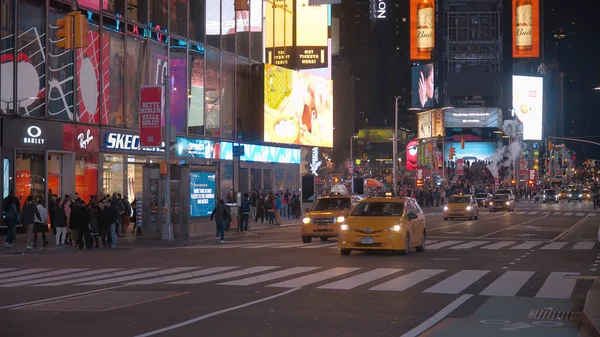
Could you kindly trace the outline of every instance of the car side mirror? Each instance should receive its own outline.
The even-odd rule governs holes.
[[[417,215],[413,213],[409,213],[407,216],[407,217],[409,221],[412,220],[417,219],[418,217]]]

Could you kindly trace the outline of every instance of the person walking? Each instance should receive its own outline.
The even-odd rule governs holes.
[[[33,239],[34,243],[34,247],[37,247],[37,234],[41,232],[43,247],[47,247],[48,243],[46,235],[48,223],[48,212],[44,206],[43,207],[44,202],[43,198],[39,197],[41,198],[37,200],[36,205],[37,209],[40,216],[35,216],[34,223],[34,237]]]
[[[64,209],[62,205],[62,198],[57,198],[54,205],[54,210],[53,214],[54,228],[56,229],[55,242],[57,248],[65,246],[65,242],[67,233],[67,217]]]
[[[35,223],[35,217],[42,218],[36,206],[33,201],[33,196],[28,196],[24,205],[22,209],[22,224],[26,227],[27,235],[26,239],[27,247],[26,249],[29,250],[33,249],[33,234]]]
[[[256,214],[254,220],[255,223],[257,223],[259,216],[261,220],[261,223],[264,223],[265,212],[264,207],[264,203],[265,201],[263,193],[262,194],[261,192],[256,201]]]
[[[275,224],[276,226],[280,226],[281,224],[281,220],[282,202],[280,193],[277,193],[274,200],[275,204]]]
[[[115,216],[111,207],[111,203],[110,199],[106,199],[104,202],[99,204],[100,213],[99,218],[99,228],[101,240],[102,240],[103,248],[112,246],[113,239],[112,234],[113,234],[111,228],[113,224],[113,220]],[[115,234],[114,240],[116,240],[116,231]]]
[[[248,231],[248,225],[250,214],[250,202],[248,193],[245,193],[242,200],[240,208],[240,225],[239,223],[240,232],[247,231]]]
[[[216,225],[216,243],[225,243],[224,236],[225,228],[227,221],[231,221],[231,217],[223,199],[220,199],[218,203],[213,210],[210,217],[211,220],[215,219]]]
[[[100,210],[98,206],[97,198],[96,196],[92,196],[88,207],[89,217],[90,231],[90,235],[94,244],[94,248],[99,248],[100,234]]]
[[[7,234],[6,238],[5,247],[10,248],[14,246],[15,232],[15,228],[18,221],[18,213],[16,204],[11,200],[9,195],[5,200],[3,205],[5,217],[5,223],[7,227]]]
[[[76,207],[71,218],[71,221],[76,227],[78,234],[78,247],[80,252],[83,249],[84,243],[88,249],[93,248],[92,238],[91,238],[89,225],[90,223],[90,219],[88,207],[84,204],[77,203]]]

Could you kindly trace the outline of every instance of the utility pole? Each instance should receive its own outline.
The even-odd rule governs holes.
[[[398,100],[402,97],[398,96],[395,96],[395,121],[393,141],[393,188],[394,196],[397,196],[397,181],[398,161],[397,155],[398,151],[397,147],[398,137]]]

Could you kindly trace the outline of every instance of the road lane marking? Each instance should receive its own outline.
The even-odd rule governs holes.
[[[426,239],[426,246],[434,243],[439,242],[439,240],[432,240]]]
[[[296,244],[276,246],[270,248],[276,249],[278,249],[293,248],[303,246],[307,246],[319,244],[320,243],[299,243],[301,244]]]
[[[451,276],[444,280],[429,288],[424,291],[426,293],[457,294],[461,292],[477,281],[489,272],[488,270],[461,270],[461,271]]]
[[[0,286],[5,286],[6,283],[12,283],[22,281],[26,281],[34,279],[38,279],[55,276],[64,274],[73,273],[89,270],[88,268],[68,268],[64,269],[61,269],[48,272],[44,272],[40,273],[27,275],[23,276],[2,279],[2,283]]]
[[[528,250],[537,246],[544,243],[545,242],[539,241],[526,241],[526,242],[510,248],[510,249],[515,250]]]
[[[562,212],[554,212],[551,214],[556,215],[561,215],[564,213]]]
[[[330,247],[336,246],[339,244],[336,242],[334,243],[322,243],[310,246],[307,246],[299,247],[297,248],[304,249],[316,249]]]
[[[319,269],[322,267],[295,267],[256,276],[236,280],[217,284],[219,285],[245,286],[264,282],[282,278]]]
[[[452,247],[449,249],[468,249],[483,245],[489,243],[489,241],[473,241],[469,242]]]
[[[416,327],[401,336],[402,337],[417,337],[435,325],[442,320],[447,316],[453,311],[459,307],[474,295],[469,294],[465,294],[456,299],[433,316],[429,318],[425,321]]]
[[[431,245],[427,245],[426,249],[430,250],[434,250],[457,244],[464,242],[462,241],[455,241],[449,240],[451,241],[442,241],[442,242]]]
[[[13,287],[26,286],[36,284],[69,279],[76,277],[81,277],[102,274],[115,271],[122,270],[121,268],[110,268],[108,269],[102,269],[92,270],[65,275],[46,278],[40,278],[28,281],[0,285],[0,287]]]
[[[17,269],[15,268],[0,268],[0,273],[10,271]]]
[[[595,246],[596,242],[591,241],[589,242],[580,242],[576,244],[572,247],[572,250],[591,250]]]
[[[31,274],[52,270],[52,268],[29,268],[31,269],[20,270],[12,272],[10,272],[0,275],[0,280],[1,278],[3,282],[5,278],[6,278],[18,276],[22,275]]]
[[[570,298],[578,279],[567,277],[568,275],[572,276],[579,275],[579,273],[553,272],[552,271],[538,292],[535,297],[538,298],[545,298],[568,299]]]
[[[535,215],[539,213],[540,212],[534,211],[532,212],[527,213],[530,215]]]
[[[329,279],[353,272],[362,269],[360,268],[337,267],[331,269],[316,273],[273,284],[268,285],[268,287],[291,288],[296,288],[305,286]]]
[[[492,235],[508,230],[514,229],[526,224],[548,217],[548,215],[544,215],[527,221],[519,224],[502,229],[492,232],[482,236],[478,237],[480,239],[485,238]]]
[[[214,267],[180,274],[167,276],[159,277],[127,283],[129,285],[138,285],[151,284],[164,283],[178,280],[185,279],[212,274],[220,273],[234,269],[239,268],[239,266],[228,266],[226,267]]]
[[[572,226],[568,229],[567,230],[562,232],[550,241],[551,242],[557,241],[561,239],[567,235],[577,227],[583,223],[589,218],[586,216]]]
[[[450,228],[452,227],[466,225],[474,223],[474,221],[467,221],[465,222],[461,222],[454,224],[438,227],[428,229],[428,233],[429,232],[442,229]],[[497,218],[504,217],[504,214],[500,214],[495,216],[482,218],[482,220],[489,220]]]
[[[391,280],[376,286],[367,290],[382,291],[403,291],[408,289],[413,286],[417,285],[419,283],[437,275],[446,271],[445,269],[421,269]]]
[[[564,215],[569,216],[573,215],[573,212],[565,212]]]
[[[198,278],[187,279],[182,281],[170,282],[167,284],[197,284],[204,283],[242,276],[258,273],[274,269],[279,268],[279,266],[257,266],[244,269],[228,272],[221,274],[206,276]]]
[[[559,250],[565,246],[568,242],[560,242],[556,241],[558,242],[552,242],[540,248],[542,250]]]
[[[504,247],[509,246],[516,243],[518,241],[501,241],[503,242],[498,242],[487,246],[481,247],[481,249],[492,250],[497,250]]]
[[[596,217],[597,215],[597,213],[592,213],[594,212],[590,213],[587,215],[590,217]]]
[[[62,285],[79,283],[84,282],[101,279],[111,278],[116,277],[133,274],[141,272],[148,272],[146,271],[161,269],[159,268],[133,268],[135,269],[126,270],[112,273],[108,273],[100,275],[93,276],[73,279],[42,284],[38,285],[34,285],[35,287],[44,286],[58,286]]]
[[[276,246],[280,246],[282,244],[280,243],[268,243],[266,244],[257,244],[249,246],[243,247],[241,248],[248,249],[267,248],[268,248]]]
[[[483,296],[515,296],[517,293],[534,274],[534,271],[507,271],[501,276],[492,283],[479,294]]]
[[[587,214],[583,212],[579,212],[575,215],[578,216],[584,216]]]
[[[325,289],[348,290],[353,289],[357,287],[390,275],[403,271],[403,269],[385,268],[379,268],[357,275],[318,287],[318,289]]]
[[[83,283],[79,283],[76,285],[103,285],[115,283],[120,283],[128,281],[141,279],[143,278],[163,276],[179,273],[196,270],[201,267],[177,267],[175,268],[166,269],[139,274],[128,276],[124,276],[116,278],[107,279],[88,282]]]

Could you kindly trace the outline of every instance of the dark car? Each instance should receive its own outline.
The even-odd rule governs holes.
[[[545,190],[542,196],[542,203],[551,202],[559,203],[559,194],[558,190],[554,189],[548,189],[546,190]]]
[[[506,194],[502,194],[498,195],[494,195],[490,201],[489,204],[489,208],[490,212],[494,212],[499,211],[508,210],[508,212],[514,211],[515,207],[515,203],[514,199],[512,199]]]
[[[491,199],[492,195],[488,193],[476,193],[474,196],[475,199],[478,204],[479,207],[487,207],[488,204]]]
[[[582,202],[583,198],[583,195],[581,191],[576,189],[574,189],[570,191],[570,192],[568,201],[571,202],[571,200],[577,200],[581,202]]]

